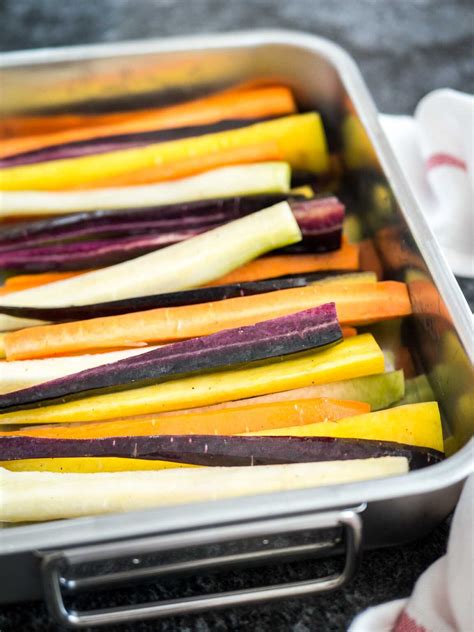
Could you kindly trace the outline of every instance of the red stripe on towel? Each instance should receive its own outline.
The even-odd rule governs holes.
[[[426,169],[430,170],[437,167],[445,166],[449,166],[459,168],[467,171],[467,166],[466,162],[456,157],[449,154],[443,153],[437,153],[432,155],[427,159],[426,164]]]
[[[393,632],[428,632],[425,627],[419,624],[407,614],[407,613],[404,609],[398,617],[394,627]]]

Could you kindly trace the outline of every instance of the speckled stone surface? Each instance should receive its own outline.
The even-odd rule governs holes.
[[[470,0],[356,0],[23,0],[1,0],[0,5],[0,47],[5,50],[167,36],[259,28],[279,28],[304,30],[332,38],[354,55],[380,109],[390,113],[411,112],[420,98],[430,90],[440,87],[450,87],[473,92],[474,88],[472,17],[472,4]]]
[[[153,37],[254,28],[281,28],[305,30],[332,38],[352,53],[359,65],[379,108],[387,112],[411,112],[421,96],[436,87],[449,87],[474,92],[474,68],[472,64],[472,5],[470,1],[418,0],[359,0],[353,3],[346,0],[158,0],[0,0],[0,49],[7,50]],[[111,631],[186,631],[212,632],[229,630],[317,632],[344,631],[358,612],[369,606],[408,595],[419,575],[445,551],[448,528],[446,522],[421,542],[385,550],[366,553],[358,574],[347,588],[329,596],[282,602],[251,608],[232,609],[189,617],[105,629]],[[53,632],[61,629],[51,623],[43,604],[29,603],[0,607],[0,632]],[[325,573],[335,570],[338,562],[327,560],[291,567],[284,571],[258,571],[262,584],[271,578],[286,581],[309,578],[316,567]],[[172,598],[194,589],[209,592],[230,588],[228,580],[202,577],[190,580],[179,592],[171,586],[165,596]],[[115,599],[131,603],[157,598],[156,586],[151,586],[115,595]],[[461,285],[473,305],[474,282],[465,280]],[[245,574],[235,573],[232,587],[245,585]],[[105,605],[98,594],[90,597],[88,607]]]

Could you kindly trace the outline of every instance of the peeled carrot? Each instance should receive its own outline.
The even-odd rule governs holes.
[[[355,336],[358,334],[357,330],[355,327],[345,326],[341,328],[342,333],[344,338],[347,338]]]
[[[284,91],[286,90],[292,103],[293,101],[292,93],[284,86],[276,85],[272,81],[262,80],[252,80],[225,89],[204,97],[168,106],[138,110],[128,110],[95,114],[84,113],[41,115],[23,115],[6,117],[0,121],[0,138],[23,137],[41,135],[78,128],[85,128],[114,125],[126,121],[135,121],[143,116],[149,116],[157,112],[161,114],[172,109],[178,110],[175,114],[179,115],[179,108],[185,112],[185,106],[190,108],[188,113],[192,114],[192,106],[198,107],[202,104],[211,104],[228,98],[229,103],[232,103],[230,96],[251,92],[265,88],[280,92],[284,104]]]
[[[214,281],[208,285],[216,285],[231,284],[236,282],[255,281],[274,277],[311,272],[331,270],[357,270],[359,250],[357,245],[344,242],[340,249],[332,252],[318,254],[292,255],[279,255],[262,258],[253,261]]]
[[[156,166],[165,167],[193,156],[196,160],[226,149],[245,147],[270,141],[276,142],[284,160],[294,168],[318,173],[327,171],[329,163],[325,134],[319,114],[312,112],[257,123],[246,127],[177,140],[151,144],[144,147],[124,149],[96,155],[65,159],[14,167],[5,168],[0,171],[0,186],[2,191],[35,190],[55,190],[81,186],[112,177]]]
[[[41,472],[74,473],[86,474],[91,473],[116,472],[149,470],[147,471],[181,468],[194,468],[199,466],[183,463],[153,459],[147,459],[112,457],[68,457],[62,458],[55,457],[40,459],[23,459],[12,461],[0,461],[0,468],[15,472],[30,472],[34,471]]]
[[[71,278],[87,272],[87,270],[82,270],[79,272],[50,272],[38,274],[31,274],[19,275],[7,278],[4,284],[4,286],[0,287],[0,295],[2,295],[26,289],[43,285],[68,278]]]
[[[189,408],[179,408],[179,414],[181,415],[225,409],[257,405],[299,400],[327,398],[342,400],[363,402],[369,404],[373,411],[385,409],[402,400],[406,394],[404,375],[402,369],[394,372],[384,372],[336,382],[321,384],[312,384],[308,386],[285,391],[272,392],[265,395],[253,396],[249,398],[231,400],[211,405]],[[160,416],[176,415],[176,411],[160,413]],[[432,396],[421,401],[433,400],[435,396]]]
[[[2,488],[2,503],[0,507],[0,522],[19,523],[86,517],[89,525],[93,524],[90,517],[96,514],[108,514],[193,503],[189,510],[203,513],[202,506],[194,504],[251,495],[309,489],[312,497],[318,494],[313,488],[327,485],[339,485],[406,474],[409,469],[408,459],[404,457],[381,457],[321,462],[236,467],[202,467],[186,469],[176,468],[158,471],[81,474],[40,472],[10,472],[4,469],[0,470],[0,484]],[[328,496],[337,501],[340,497],[337,489],[328,491]],[[253,506],[257,506],[260,501],[256,497]],[[140,520],[134,515],[131,520]]]
[[[301,426],[281,428],[271,430],[248,433],[269,436],[321,436],[398,442],[410,445],[434,449],[443,452],[443,435],[439,408],[437,402],[425,402],[396,407],[340,420],[335,423],[331,421]]]
[[[49,426],[38,426],[16,431],[0,432],[0,436],[22,435],[60,439],[65,438],[85,439],[104,437],[158,435],[195,434],[210,434],[229,435],[247,432],[268,430],[334,420],[370,412],[370,405],[360,402],[321,398],[265,404],[249,405],[242,408],[225,409],[202,413],[176,414],[165,416],[150,415],[145,417],[130,417],[120,420],[97,423]]]
[[[167,107],[154,109],[102,115],[94,117],[79,116],[64,121],[63,125],[79,124],[80,127],[51,133],[41,133],[30,137],[16,138],[2,142],[0,158],[45,147],[112,136],[137,133],[212,123],[226,119],[260,118],[295,113],[296,107],[291,91],[284,86],[271,86],[240,92],[238,99],[233,92],[225,92]],[[22,123],[21,119],[5,124],[13,131],[21,129]],[[31,121],[30,130],[40,131],[41,119]],[[55,119],[61,126],[61,116]],[[48,121],[49,130],[55,125]]]
[[[168,308],[161,308],[117,316],[98,318],[82,321],[34,327],[4,334],[5,354],[8,360],[38,358],[90,349],[128,347],[140,342],[164,342],[202,336],[226,329],[248,325],[296,312],[329,302],[335,302],[339,321],[342,325],[363,324],[399,317],[412,313],[406,285],[398,282],[381,282],[359,285],[338,283],[309,286],[273,292],[271,297],[265,294],[241,297],[222,301]]]
[[[380,373],[384,370],[384,355],[370,333],[343,340],[325,349],[296,354],[268,363],[254,363],[229,370],[200,374],[180,379],[161,382],[150,386],[92,396],[66,402],[27,409],[10,411],[0,414],[0,425],[19,425],[101,421],[136,415],[165,412],[189,408],[207,406],[227,401],[241,399],[318,384],[325,384]]]
[[[160,165],[149,167],[145,169],[96,181],[92,185],[88,184],[77,187],[83,189],[102,187],[108,187],[138,185],[176,179],[192,175],[212,169],[231,165],[283,160],[283,156],[276,142],[269,141],[260,144],[243,147],[224,149],[215,153],[199,157],[190,156],[169,165]]]

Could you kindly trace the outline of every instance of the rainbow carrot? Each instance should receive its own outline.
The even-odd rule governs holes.
[[[276,142],[269,141],[259,144],[236,148],[224,149],[208,155],[198,157],[190,156],[169,165],[159,165],[117,176],[111,177],[78,187],[80,189],[85,189],[101,187],[114,187],[140,185],[176,179],[193,175],[213,169],[232,165],[263,162],[268,161],[280,161],[284,158]]]
[[[340,283],[309,286],[273,292],[271,298],[264,294],[234,298],[223,301],[182,306],[173,308],[162,308],[129,314],[35,327],[5,334],[4,339],[5,354],[8,360],[29,359],[76,352],[91,349],[126,347],[145,342],[167,342],[211,334],[224,329],[249,325],[286,315],[329,302],[335,302],[339,322],[343,325],[367,324],[381,320],[400,317],[411,313],[410,302],[405,284],[387,281],[360,285],[352,283],[345,285]]]
[[[0,171],[0,189],[4,191],[35,190],[54,190],[71,188],[93,183],[109,178],[156,166],[166,168],[173,164],[190,158],[205,159],[211,155],[223,150],[236,149],[267,142],[275,142],[284,159],[294,168],[318,173],[327,171],[329,164],[325,135],[320,116],[316,112],[305,113],[263,122],[233,130],[207,134],[201,136],[154,144],[138,148],[120,150],[102,154],[52,161],[17,167],[5,168]]]
[[[44,285],[76,276],[89,271],[87,270],[82,270],[79,272],[50,272],[38,274],[32,274],[18,275],[7,278],[4,284],[0,289],[0,295],[5,295],[10,293]]]
[[[202,374],[134,389],[88,397],[68,402],[31,409],[19,410],[0,414],[0,424],[34,424],[100,421],[120,417],[156,413],[215,404],[225,401],[240,399],[317,384],[324,384],[382,372],[384,368],[383,352],[369,333],[346,339],[326,349],[300,354],[273,362],[252,364],[236,369]]]
[[[307,272],[334,270],[358,270],[358,256],[359,250],[357,245],[343,242],[341,248],[331,252],[318,254],[286,255],[276,255],[258,259],[238,268],[232,272],[218,279],[207,285],[225,285],[237,282],[254,281],[293,274],[303,274]]]
[[[0,157],[31,151],[45,147],[95,139],[106,137],[211,123],[227,119],[260,118],[295,113],[296,107],[292,94],[288,88],[280,86],[271,86],[242,92],[237,99],[232,92],[221,93],[168,107],[147,110],[91,116],[70,116],[66,119],[56,115],[52,119],[40,117],[31,120],[28,128],[28,120],[22,119],[7,120],[0,127],[3,134],[18,135],[18,131],[29,129],[34,136],[17,138],[2,142]],[[50,133],[40,133],[45,126],[49,127]],[[61,125],[70,127],[62,130],[53,128]]]
[[[66,425],[36,426],[16,431],[0,432],[0,436],[24,436],[43,437],[59,439],[64,438],[84,439],[104,437],[189,434],[228,435],[268,430],[335,420],[370,412],[370,405],[362,402],[320,398],[266,404],[248,405],[241,408],[184,414],[177,413],[169,416],[151,415],[144,419],[139,417],[107,422]]]

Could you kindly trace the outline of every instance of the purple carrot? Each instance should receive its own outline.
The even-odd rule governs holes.
[[[36,248],[10,250],[6,252],[0,252],[0,269],[8,269],[25,272],[44,272],[49,270],[62,271],[70,271],[112,265],[171,245],[197,235],[216,226],[211,225],[177,232],[167,232],[155,235],[143,235],[105,240],[97,240],[53,245]]]
[[[148,132],[102,137],[89,140],[49,146],[39,149],[12,155],[0,160],[0,169],[56,160],[75,158],[133,148],[142,147],[147,145],[193,137],[245,127],[269,119],[261,118],[259,119],[246,119],[226,120],[211,124],[168,129]]]
[[[406,457],[412,470],[437,463],[444,458],[442,453],[432,449],[385,441],[322,437],[189,435],[167,435],[103,437],[92,439],[57,439],[22,435],[24,436],[0,436],[0,451],[3,460],[43,458],[90,457],[122,457],[169,461],[206,466],[232,466],[261,465],[375,458],[390,456]],[[133,433],[133,421],[130,431]]]
[[[15,248],[19,243],[23,246],[54,241],[75,239],[86,235],[101,234],[111,232],[117,235],[123,234],[128,235],[134,226],[136,231],[148,232],[148,228],[153,228],[159,231],[171,231],[208,223],[224,223],[252,213],[287,199],[288,195],[275,194],[202,200],[154,207],[119,210],[101,210],[77,213],[35,221],[26,221],[0,230],[0,250]],[[145,228],[140,228],[142,222]]]
[[[177,219],[169,218],[151,219],[145,215],[134,221],[128,218],[124,222],[108,215],[107,222],[102,221],[95,226],[85,221],[82,226],[66,223],[54,234],[54,239],[59,239],[62,231],[62,239],[89,235],[96,236],[102,232],[115,234],[106,240],[96,240],[38,247],[24,246],[45,238],[41,225],[27,235],[28,227],[23,228],[27,238],[20,239],[22,228],[17,226],[15,234],[7,229],[0,239],[0,268],[26,272],[33,272],[77,270],[114,264],[178,242],[218,226],[246,213],[231,207],[218,214],[189,216]],[[334,250],[340,247],[344,214],[344,207],[335,197],[289,201],[303,234],[303,248],[316,253]],[[131,233],[137,236],[122,237]],[[11,240],[7,241],[9,231]]]
[[[336,277],[342,274],[347,277],[354,273],[342,270],[309,273],[302,275],[291,275],[258,281],[238,283],[158,294],[93,304],[62,307],[39,307],[0,305],[0,313],[21,318],[29,318],[53,322],[64,322],[124,314],[159,308],[181,306],[225,300],[231,298],[261,294],[289,288],[302,287],[323,279]]]
[[[23,407],[32,404],[40,404],[46,400],[55,399],[105,388],[129,388],[200,371],[226,368],[234,365],[287,355],[333,343],[342,340],[342,334],[338,321],[334,303],[328,303],[321,306],[249,326],[230,329],[213,334],[170,344],[140,355],[97,367],[6,394],[0,396],[0,409]]]

